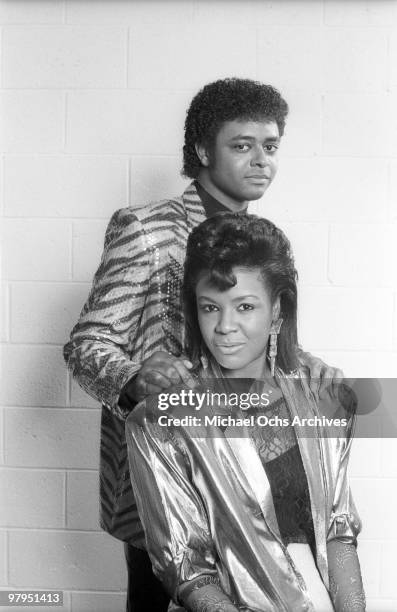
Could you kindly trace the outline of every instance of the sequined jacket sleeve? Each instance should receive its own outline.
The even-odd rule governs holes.
[[[73,375],[83,389],[90,395],[104,404],[115,414],[121,418],[126,417],[118,405],[118,398],[123,385],[140,369],[140,362],[131,360],[131,348],[139,342],[139,322],[148,291],[151,261],[150,250],[147,246],[145,234],[140,221],[131,209],[125,208],[115,212],[110,221],[106,231],[103,255],[88,298],[83,308],[78,321],[71,333],[70,340],[64,347],[64,358]]]

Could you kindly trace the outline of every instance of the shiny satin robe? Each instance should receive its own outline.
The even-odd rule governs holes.
[[[303,580],[282,542],[278,529],[268,480],[255,446],[247,430],[241,431],[241,437],[230,437],[215,427],[178,427],[178,433],[158,425],[159,410],[155,404],[147,402],[137,407],[127,419],[126,430],[132,479],[140,515],[146,533],[146,543],[156,574],[164,583],[176,603],[172,610],[184,609],[177,606],[179,586],[187,581],[210,575],[219,577],[222,588],[240,610],[255,612],[314,611]],[[318,426],[315,436],[297,438],[309,488],[316,545],[316,564],[324,584],[328,588],[327,542],[335,538],[354,543],[361,526],[350,492],[347,471],[354,421],[351,413],[347,426],[339,429],[339,437],[330,437]],[[305,378],[291,379],[278,373],[277,379],[292,418],[320,416],[318,403]],[[187,413],[177,407],[167,410],[167,416],[179,417]],[[338,402],[332,384],[326,392],[331,402]]]

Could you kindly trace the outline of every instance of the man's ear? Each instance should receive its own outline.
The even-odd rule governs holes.
[[[208,150],[204,145],[197,143],[195,145],[195,149],[198,157],[202,166],[207,167],[208,167],[210,162],[209,157]]]

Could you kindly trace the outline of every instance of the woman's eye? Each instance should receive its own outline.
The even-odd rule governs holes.
[[[213,312],[217,310],[217,308],[215,305],[211,304],[205,304],[200,306],[200,310],[203,312],[208,313]]]
[[[254,308],[252,304],[247,303],[243,303],[239,305],[238,310],[243,312],[253,310]]]

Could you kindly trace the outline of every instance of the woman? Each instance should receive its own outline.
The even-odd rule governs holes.
[[[171,594],[176,608],[192,611],[306,611],[327,612],[333,610],[355,612],[366,610],[356,546],[360,523],[349,490],[346,471],[353,425],[352,397],[339,385],[329,384],[314,398],[297,363],[297,302],[296,273],[287,237],[269,221],[250,215],[226,213],[209,219],[193,230],[188,242],[184,283],[188,356],[197,367],[199,386],[193,390],[203,399],[189,408],[181,389],[173,398],[165,393],[134,410],[127,422],[131,473],[154,570]],[[341,389],[346,418],[328,432],[320,417],[341,411]],[[294,428],[291,423],[295,420],[313,419],[315,427]],[[244,397],[243,409],[228,405],[230,396]],[[215,376],[218,395],[209,392]],[[215,405],[211,399],[219,396],[223,400]]]

